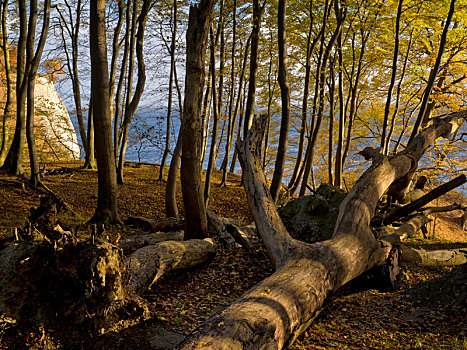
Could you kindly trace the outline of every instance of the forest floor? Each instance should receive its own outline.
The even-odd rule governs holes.
[[[463,297],[459,293],[466,290],[465,285],[458,286],[466,280],[458,277],[467,274],[466,269],[436,268],[427,268],[412,264],[402,264],[403,275],[400,290],[389,292],[380,292],[374,289],[364,289],[352,282],[339,290],[310,327],[289,349],[467,349],[467,312],[465,303],[457,302]],[[187,271],[173,272],[161,278],[145,295],[155,318],[145,326],[148,333],[156,326],[185,336],[210,316],[226,307],[250,288],[274,271],[260,242],[256,241],[252,253],[241,249],[227,250],[220,245],[215,258],[208,266],[203,266]],[[159,167],[154,165],[129,163],[125,170],[125,184],[120,186],[118,196],[119,212],[123,220],[130,216],[140,216],[157,219],[165,217],[164,202],[165,183],[158,182]],[[74,172],[48,176],[44,180],[45,185],[64,199],[79,217],[66,216],[62,218],[65,227],[83,223],[92,216],[97,200],[97,171],[79,170],[79,163],[52,164],[48,168],[63,167],[77,168]],[[0,239],[12,235],[15,227],[23,226],[29,214],[29,208],[38,206],[40,194],[32,189],[19,187],[11,182],[16,178],[0,173]],[[227,188],[219,188],[220,175],[215,172],[210,200],[210,209],[221,216],[239,219],[247,223],[252,221],[245,195],[238,176],[230,175]],[[430,239],[414,238],[408,244],[429,249],[467,247],[467,232],[460,230],[455,212],[436,219],[435,226],[429,227]],[[121,334],[108,334],[99,341],[99,348],[145,348],[139,341],[143,338],[140,333],[134,333],[130,330]],[[41,349],[41,335],[33,333],[19,334],[14,338],[4,338],[5,331],[0,321],[0,349],[14,348],[29,349]],[[132,227],[113,227],[123,236],[139,234],[139,230]],[[450,194],[446,201],[465,201],[465,197],[457,194]],[[179,207],[183,216],[180,188],[178,189]],[[153,347],[163,349],[163,343]]]

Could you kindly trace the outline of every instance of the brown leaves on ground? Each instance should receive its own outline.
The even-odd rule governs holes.
[[[433,279],[447,273],[447,269],[427,269],[413,265],[406,265],[401,289],[396,292],[381,293],[374,290],[356,292],[344,287],[304,334],[292,345],[291,349],[467,349],[466,310],[462,305],[452,305],[452,300],[443,300],[439,291],[449,284],[450,279],[438,280]],[[220,246],[215,258],[210,264],[187,271],[172,272],[160,279],[147,293],[153,315],[170,331],[186,334],[199,325],[210,316],[226,307],[255,284],[274,272],[260,241],[254,241],[255,250],[250,254],[241,248],[229,251]],[[122,220],[132,215],[150,218],[165,218],[165,183],[156,181],[160,169],[153,165],[129,163],[125,169],[125,184],[119,186],[118,203]],[[83,223],[92,216],[97,200],[97,171],[78,170],[70,173],[45,177],[44,184],[63,198],[82,218],[62,217],[69,225]],[[13,228],[23,225],[29,213],[29,208],[38,205],[40,194],[32,189],[19,187],[13,184],[14,178],[0,173],[0,238],[12,235]],[[221,216],[239,219],[247,223],[252,221],[245,195],[238,176],[229,174],[228,187],[219,188],[220,176],[215,171],[209,208]],[[140,233],[137,229],[129,227],[114,227],[122,236]],[[425,240],[413,243],[434,244],[437,248],[446,242]],[[53,165],[48,167],[78,167],[79,163]],[[447,237],[465,242],[465,234],[461,237],[452,233]],[[181,190],[178,186],[178,203],[182,216]],[[37,345],[42,335],[38,334],[36,340],[29,338],[28,343]],[[430,287],[424,287],[428,281],[432,281]],[[0,326],[0,347],[2,330]]]

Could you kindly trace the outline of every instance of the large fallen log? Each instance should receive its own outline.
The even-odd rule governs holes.
[[[148,245],[154,245],[166,241],[182,241],[184,237],[184,231],[175,231],[173,232],[169,232],[154,234],[136,235],[124,238],[120,240],[118,245],[123,251],[125,255],[129,254],[133,252],[138,249]]]
[[[142,294],[158,279],[166,273],[173,270],[189,268],[196,266],[209,260],[215,255],[216,249],[216,244],[212,239],[208,238],[202,240],[196,239],[179,242],[175,241],[168,241],[144,247],[139,249],[129,256],[125,261],[125,267],[130,277],[129,284],[137,294]]]
[[[401,261],[412,262],[417,263],[426,266],[436,267],[443,266],[456,266],[461,265],[467,263],[467,248],[456,249],[434,250],[417,249],[406,246],[401,246]]]
[[[163,232],[172,231],[183,230],[184,226],[184,220],[179,218],[172,218],[174,217],[159,220],[149,219],[142,217],[130,216],[125,222],[126,225],[132,225],[151,232]]]
[[[369,226],[379,200],[392,183],[403,178],[410,172],[429,146],[439,137],[447,137],[456,130],[467,115],[465,110],[437,120],[417,136],[404,151],[390,158],[381,157],[362,175],[341,205],[333,236],[330,240],[313,244],[308,244],[292,239],[281,222],[267,185],[262,169],[260,147],[266,118],[256,119],[246,140],[237,144],[243,171],[245,190],[256,225],[268,252],[277,269],[274,274],[257,285],[221,313],[213,317],[189,335],[178,348],[183,349],[201,348],[208,349],[280,349],[291,342],[308,327],[326,300],[336,289],[375,265],[385,261],[391,249],[391,244],[376,240]]]

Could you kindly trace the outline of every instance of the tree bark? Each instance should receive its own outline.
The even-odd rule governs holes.
[[[297,336],[307,328],[325,301],[336,289],[375,265],[385,261],[391,250],[391,246],[375,238],[370,227],[370,221],[380,199],[392,182],[404,176],[411,170],[413,159],[418,160],[437,137],[447,137],[459,127],[460,123],[459,115],[452,114],[424,130],[405,152],[400,153],[390,159],[383,157],[381,161],[370,168],[363,174],[341,204],[333,236],[330,240],[313,244],[308,244],[293,240],[282,225],[267,187],[257,156],[258,142],[262,140],[257,134],[261,124],[265,125],[265,118],[255,123],[249,136],[245,141],[237,145],[244,171],[245,187],[248,199],[258,230],[277,269],[273,275],[258,284],[220,314],[213,317],[189,335],[178,348],[183,349],[203,348],[208,349],[240,349],[244,348],[259,349],[263,348],[280,349],[294,341]]]
[[[201,180],[201,166],[200,162],[201,154],[201,124],[200,116],[205,74],[204,65],[205,61],[207,41],[214,4],[215,0],[201,0],[199,4],[190,6],[190,10],[186,38],[187,45],[185,87],[185,96],[181,126],[182,147],[181,166],[181,180],[185,213],[185,239],[206,237],[207,225],[206,211]]]
[[[112,129],[110,111],[108,66],[107,55],[105,20],[105,8],[106,2],[103,0],[92,0],[90,4],[90,43],[91,65],[91,93],[92,97],[95,129],[98,172],[98,197],[97,206],[91,222],[100,222],[108,224],[115,223],[121,223],[117,209],[117,184],[115,162],[112,140]]]
[[[277,203],[281,186],[283,173],[285,165],[290,119],[290,88],[287,76],[287,64],[288,60],[287,55],[286,28],[286,0],[279,0],[278,7],[278,35],[279,57],[279,64],[278,79],[281,91],[281,101],[282,105],[280,135],[274,171],[270,189],[273,200]]]

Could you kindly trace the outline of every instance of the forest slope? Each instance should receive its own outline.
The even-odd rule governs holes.
[[[455,278],[435,280],[451,269],[429,269],[410,264],[403,266],[404,276],[401,289],[396,292],[381,293],[371,289],[363,292],[356,283],[345,286],[325,309],[314,323],[291,348],[295,349],[340,349],[383,348],[464,349],[467,345],[466,312],[465,305],[456,303],[462,289],[455,285]],[[188,271],[171,273],[161,279],[151,288],[146,297],[150,302],[154,315],[169,331],[186,334],[213,313],[228,305],[256,283],[272,273],[273,269],[259,241],[255,241],[255,250],[251,253],[238,249],[230,251],[222,247],[210,265]],[[127,183],[119,188],[119,211],[123,219],[131,215],[158,218],[164,218],[164,194],[165,184],[155,181],[158,168],[152,165],[129,163],[126,172]],[[74,172],[45,177],[45,184],[63,198],[82,218],[63,217],[65,224],[72,225],[81,223],[92,215],[96,203],[97,185],[97,172],[78,170]],[[13,181],[12,177],[0,173],[0,228],[1,238],[11,234],[14,227],[23,225],[29,213],[29,207],[39,205],[39,194],[29,189],[22,189],[4,181]],[[252,221],[243,189],[237,176],[229,176],[229,187],[219,189],[220,175],[215,173],[210,203],[211,209],[220,215],[238,219],[248,222]],[[446,214],[436,220],[436,229],[430,239],[414,238],[409,244],[421,245],[425,248],[467,247],[467,233],[460,230],[454,214]],[[129,331],[121,334],[113,334],[101,339],[100,347],[105,348],[124,343],[127,349],[138,345],[138,336]],[[29,334],[17,337],[29,348],[40,347],[40,335]],[[0,348],[7,348],[13,340],[7,337],[2,340],[3,325],[0,324]],[[126,227],[116,228],[122,236],[140,233],[136,229]],[[52,167],[78,167],[79,163],[52,165]],[[453,193],[447,200],[457,199],[465,202],[461,195]]]

